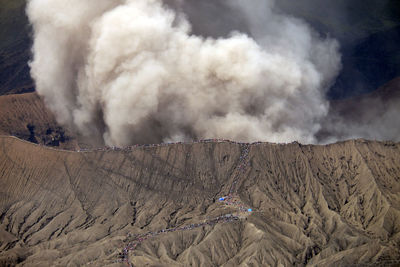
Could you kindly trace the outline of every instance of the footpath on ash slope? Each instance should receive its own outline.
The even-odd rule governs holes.
[[[285,265],[312,266],[396,264],[400,259],[400,147],[398,143],[355,140],[324,146],[261,143],[245,144],[217,140],[186,144],[151,145],[126,148],[102,149],[75,152],[52,149],[5,136],[0,138],[0,265],[53,266],[145,266],[272,266]]]

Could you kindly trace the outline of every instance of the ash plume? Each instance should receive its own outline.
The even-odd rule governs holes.
[[[33,60],[30,64],[37,91],[41,95],[60,123],[97,142],[120,146],[142,143],[153,143],[211,138],[223,138],[241,141],[257,141],[286,142],[296,140],[307,143],[317,143],[315,135],[321,128],[321,121],[328,115],[329,104],[325,97],[326,91],[335,79],[341,67],[338,43],[333,39],[321,37],[303,21],[276,11],[272,0],[235,1],[147,0],[29,0],[27,13],[34,30]]]

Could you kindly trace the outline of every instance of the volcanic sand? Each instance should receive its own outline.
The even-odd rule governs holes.
[[[260,143],[248,145],[249,151],[245,161],[241,158],[245,144],[222,141],[133,147],[122,149],[103,149],[79,152],[58,150],[36,145],[10,137],[0,137],[0,265],[43,266],[128,266],[259,266],[298,265],[327,266],[396,264],[400,259],[400,147],[398,143],[356,140],[323,146]],[[138,237],[158,232],[164,229],[182,229],[148,237],[124,254],[124,249]],[[230,195],[233,182],[237,181],[232,199],[240,204],[234,205],[219,201],[220,197]],[[240,206],[252,208],[254,212],[238,214]],[[206,223],[223,216],[232,217],[213,223]],[[244,170],[239,167],[246,162]]]

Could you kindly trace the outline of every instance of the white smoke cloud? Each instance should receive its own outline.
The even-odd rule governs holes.
[[[274,4],[272,0],[236,1],[227,2],[226,6],[239,13],[249,32],[243,33],[233,31],[226,37],[210,37],[193,34],[189,15],[184,13],[185,5],[190,5],[190,1],[129,0],[29,0],[27,12],[34,29],[33,60],[31,64],[31,73],[36,83],[36,89],[56,115],[59,122],[73,128],[82,134],[112,145],[122,146],[137,143],[152,143],[209,138],[224,138],[241,141],[261,141],[284,142],[296,140],[308,143],[316,142],[315,134],[321,129],[321,122],[327,114],[329,105],[324,97],[326,91],[340,69],[340,58],[337,41],[330,39],[321,39],[304,21],[274,12]]]

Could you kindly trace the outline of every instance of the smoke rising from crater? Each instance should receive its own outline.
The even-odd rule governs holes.
[[[340,58],[337,41],[327,38],[323,39],[301,20],[275,12],[273,0],[235,1],[147,0],[29,0],[27,12],[34,29],[33,60],[31,64],[31,73],[36,83],[36,89],[61,124],[69,126],[84,135],[111,145],[123,146],[138,143],[152,143],[211,138],[223,138],[241,141],[259,141],[286,142],[296,140],[308,143],[316,142],[315,135],[320,129],[321,121],[328,113],[329,104],[323,96],[340,70]],[[209,16],[214,13],[222,16]]]

